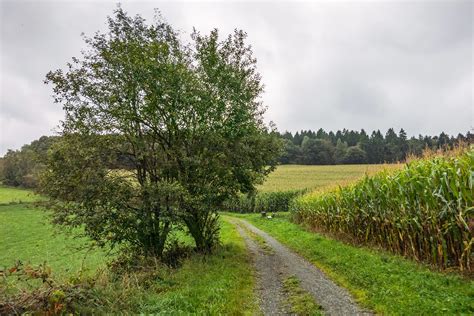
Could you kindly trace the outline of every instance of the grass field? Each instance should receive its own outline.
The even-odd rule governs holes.
[[[474,313],[474,282],[454,274],[445,274],[432,271],[425,267],[414,262],[385,252],[350,246],[341,242],[327,238],[319,234],[306,231],[300,226],[290,222],[288,214],[282,214],[271,220],[262,217],[258,214],[231,214],[247,220],[259,228],[267,232],[278,240],[306,258],[324,271],[337,282],[351,291],[362,304],[374,310],[378,313],[392,315],[457,315]]]
[[[0,205],[4,204],[17,203],[27,203],[37,201],[42,199],[41,196],[37,195],[30,190],[27,190],[9,187],[4,186],[0,186]]]
[[[283,191],[305,189],[320,189],[328,186],[341,185],[358,179],[362,177],[367,173],[372,174],[385,168],[398,168],[400,165],[393,164],[391,165],[328,165],[324,166],[292,165],[280,165],[274,172],[269,175],[264,184],[258,187],[259,191],[264,192]]]
[[[43,199],[29,190],[5,187],[0,187],[0,267],[9,267],[13,265],[19,260],[25,263],[36,265],[46,262],[51,268],[55,277],[63,277],[78,272],[80,269],[94,271],[105,262],[105,255],[102,251],[86,249],[87,243],[85,238],[72,238],[58,232],[48,221],[47,213],[27,202],[33,202]]]
[[[192,256],[184,261],[182,267],[175,269],[162,267],[157,271],[158,276],[151,280],[151,285],[133,284],[135,277],[131,275],[125,280],[118,282],[107,281],[98,290],[108,303],[103,308],[103,313],[128,313],[209,314],[257,314],[258,306],[254,298],[254,279],[253,268],[243,240],[234,227],[223,219],[222,223],[221,238],[222,246],[211,256]],[[13,266],[17,260],[36,266],[45,262],[52,270],[53,278],[63,283],[76,278],[81,268],[87,272],[82,274],[93,278],[99,268],[106,267],[106,262],[113,258],[106,256],[105,251],[80,249],[89,244],[85,238],[73,238],[55,230],[48,221],[47,213],[28,203],[12,204],[7,203],[30,200],[34,201],[35,197],[25,190],[0,187],[0,195],[4,204],[0,205],[0,271]],[[2,287],[15,287],[15,280],[4,283],[0,278],[0,304],[2,299]],[[100,309],[93,310],[100,313]]]
[[[88,251],[84,248],[87,244],[86,238],[73,238],[57,232],[48,221],[46,213],[39,209],[27,204],[0,205],[0,266],[8,267],[13,265],[17,260],[35,265],[42,264],[45,260],[52,269],[53,273],[56,277],[61,277],[78,272],[81,268],[94,271],[106,261],[104,252],[96,250]]]

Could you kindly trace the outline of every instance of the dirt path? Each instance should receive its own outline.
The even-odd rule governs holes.
[[[258,275],[258,289],[261,301],[261,308],[264,315],[289,315],[288,308],[285,303],[286,299],[282,284],[283,279],[289,276],[295,276],[300,280],[302,288],[312,295],[318,304],[322,306],[324,314],[331,315],[370,315],[371,313],[359,308],[350,295],[345,289],[340,287],[330,280],[318,269],[310,263],[284,246],[266,233],[257,228],[244,220],[232,218],[232,222],[237,225],[239,232],[244,238],[250,251],[255,255],[255,265]],[[259,236],[265,244],[264,248],[250,235],[253,234]]]
[[[282,285],[282,272],[280,269],[279,263],[274,258],[274,254],[262,248],[257,241],[250,237],[248,233],[241,225],[244,225],[238,220],[233,221],[236,227],[245,240],[247,247],[253,256],[258,279],[257,285],[257,289],[260,301],[259,304],[263,314],[266,315],[289,315],[288,309],[285,303],[286,297]]]

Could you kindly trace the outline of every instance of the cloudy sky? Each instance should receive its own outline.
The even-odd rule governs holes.
[[[384,130],[392,126],[398,130],[403,127],[410,135],[466,132],[474,127],[473,82],[473,16],[474,6],[472,1],[370,1],[264,2],[238,1],[230,2],[122,1],[122,7],[131,14],[139,14],[151,21],[154,8],[158,8],[169,23],[183,32],[183,39],[187,39],[194,26],[203,33],[217,27],[224,36],[236,27],[245,30],[252,45],[265,86],[264,102],[269,107],[265,118],[275,122],[280,131],[323,128],[327,130],[347,129]],[[0,0],[0,48],[1,52],[0,91],[0,156],[9,148],[18,148],[42,135],[50,135],[63,117],[61,106],[52,102],[51,87],[43,84],[46,72],[62,67],[85,46],[80,35],[106,29],[106,16],[111,14],[118,1],[42,1]]]

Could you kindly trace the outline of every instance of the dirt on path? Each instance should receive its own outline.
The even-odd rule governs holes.
[[[246,221],[241,219],[232,218],[231,222],[235,224],[239,232],[245,239],[248,249],[254,256],[255,266],[258,278],[257,281],[261,309],[264,315],[290,315],[289,307],[287,303],[286,295],[282,283],[284,279],[290,276],[294,276],[299,279],[301,288],[308,292],[323,309],[323,314],[330,315],[372,315],[371,312],[361,309],[355,302],[347,290],[337,285],[326,277],[325,274],[310,263],[284,246],[266,233],[262,231]],[[260,238],[265,245],[265,248],[260,244],[252,234]]]

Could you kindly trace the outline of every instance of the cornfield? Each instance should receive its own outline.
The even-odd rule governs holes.
[[[450,267],[457,267],[461,270],[473,271],[474,187],[474,147],[459,152],[456,156],[441,156],[411,161],[403,169],[396,171],[383,171],[371,177],[367,176],[360,181],[348,187],[340,187],[329,192],[308,194],[296,198],[290,206],[294,220],[321,231],[329,232],[337,236],[346,237],[357,243],[382,247],[392,252],[436,265],[442,269]]]

